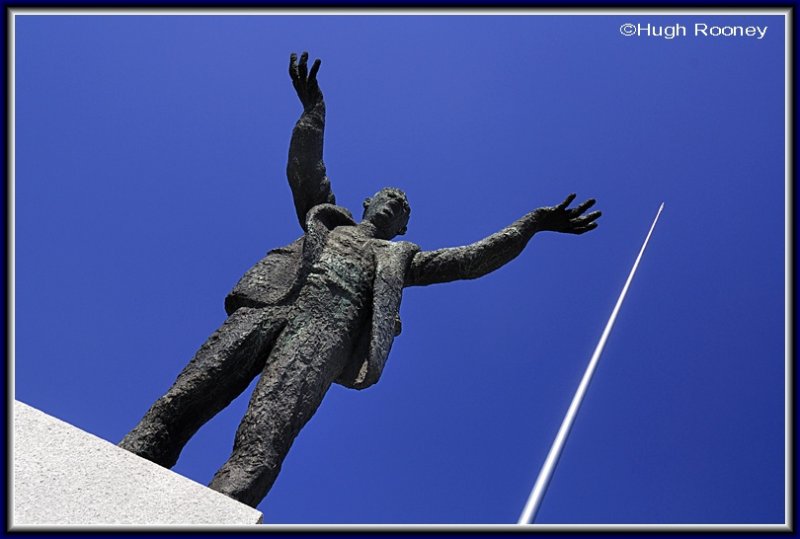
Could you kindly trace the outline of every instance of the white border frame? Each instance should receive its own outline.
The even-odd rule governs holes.
[[[7,511],[8,531],[42,531],[55,529],[66,531],[181,531],[241,531],[262,532],[285,531],[377,532],[382,531],[499,532],[638,532],[668,531],[673,532],[790,532],[794,530],[792,487],[793,474],[792,383],[794,375],[791,359],[793,355],[791,299],[793,295],[792,231],[791,180],[793,171],[792,150],[792,73],[791,69],[793,32],[791,8],[683,9],[644,9],[604,8],[590,9],[539,8],[455,8],[451,9],[345,8],[320,9],[272,8],[181,9],[171,8],[7,8],[7,84],[8,228],[8,316],[7,381],[8,454],[13,460],[13,419],[9,412],[14,398],[15,320],[15,73],[15,25],[17,16],[73,15],[77,16],[98,15],[206,16],[347,15],[417,15],[422,16],[457,15],[482,16],[487,15],[522,16],[552,15],[587,16],[650,15],[654,16],[673,15],[783,15],[785,24],[785,205],[784,209],[785,239],[784,251],[785,289],[785,511],[783,524],[750,524],[744,525],[718,524],[655,524],[651,525],[629,524],[592,524],[424,525],[276,525],[264,524],[255,526],[158,526],[148,527],[126,526],[13,526],[13,472],[8,460],[9,495]]]

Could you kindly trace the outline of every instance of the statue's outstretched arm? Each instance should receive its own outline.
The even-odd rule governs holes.
[[[598,211],[583,215],[585,211],[595,204],[595,200],[591,199],[572,209],[568,209],[569,204],[573,201],[576,195],[572,194],[558,206],[544,207],[534,210],[500,231],[472,244],[466,246],[419,252],[415,256],[405,280],[405,286],[419,286],[447,282],[460,279],[475,279],[498,269],[520,254],[534,234],[541,231],[552,231],[575,234],[582,234],[596,228],[595,220],[602,214]]]
[[[292,132],[287,168],[288,181],[292,190],[297,215],[301,225],[305,229],[306,215],[311,208],[319,204],[326,203],[335,204],[335,198],[332,192],[323,159],[323,144],[325,117],[325,104],[316,77],[321,61],[316,59],[309,72],[307,67],[308,53],[303,52],[298,63],[296,54],[291,54],[289,69],[291,80],[304,109]]]

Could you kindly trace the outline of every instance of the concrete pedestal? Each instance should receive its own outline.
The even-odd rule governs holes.
[[[13,507],[11,526],[13,530],[36,526],[94,526],[131,525],[135,526],[252,525],[261,523],[262,516],[260,512],[81,430],[16,400],[14,406],[12,503]]]

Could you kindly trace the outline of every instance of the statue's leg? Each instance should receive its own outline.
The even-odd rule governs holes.
[[[300,319],[293,320],[282,333],[272,352],[270,360],[260,378],[251,398],[246,414],[238,427],[231,457],[216,473],[209,486],[226,495],[254,507],[264,498],[276,479],[284,459],[298,433],[316,411],[332,382],[341,372],[346,362],[346,351],[350,345],[348,339],[340,337],[320,320],[312,318],[304,322]]]
[[[285,314],[280,310],[271,308],[263,309],[239,308],[225,322],[202,346],[165,395],[156,401],[136,427],[120,442],[119,446],[165,467],[170,468],[175,464],[183,447],[197,430],[238,396],[263,368],[276,337],[285,324]]]

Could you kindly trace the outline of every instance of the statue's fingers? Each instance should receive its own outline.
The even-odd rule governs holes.
[[[596,220],[598,218],[603,214],[599,211],[596,211],[582,217],[574,218],[572,221],[572,223],[582,226]]]
[[[557,207],[557,209],[564,210],[568,207],[571,202],[575,199],[577,195],[574,193],[572,193],[560,204]]]
[[[321,64],[321,60],[317,58],[311,68],[310,72],[308,76],[308,80],[311,82],[316,80],[316,75],[318,71]]]
[[[301,55],[300,60],[298,65],[298,69],[299,75],[302,81],[306,81],[308,74],[307,68],[308,52],[303,52]]]
[[[577,235],[581,235],[598,227],[597,223],[592,223],[585,226],[577,227],[572,229],[571,232],[572,233]]]
[[[290,55],[289,72],[290,76],[293,80],[297,78],[298,74],[297,66],[296,61],[297,63],[297,57],[296,53],[291,53]]]
[[[573,216],[578,216],[582,214],[596,203],[596,199],[589,199],[572,210],[571,211]]]

